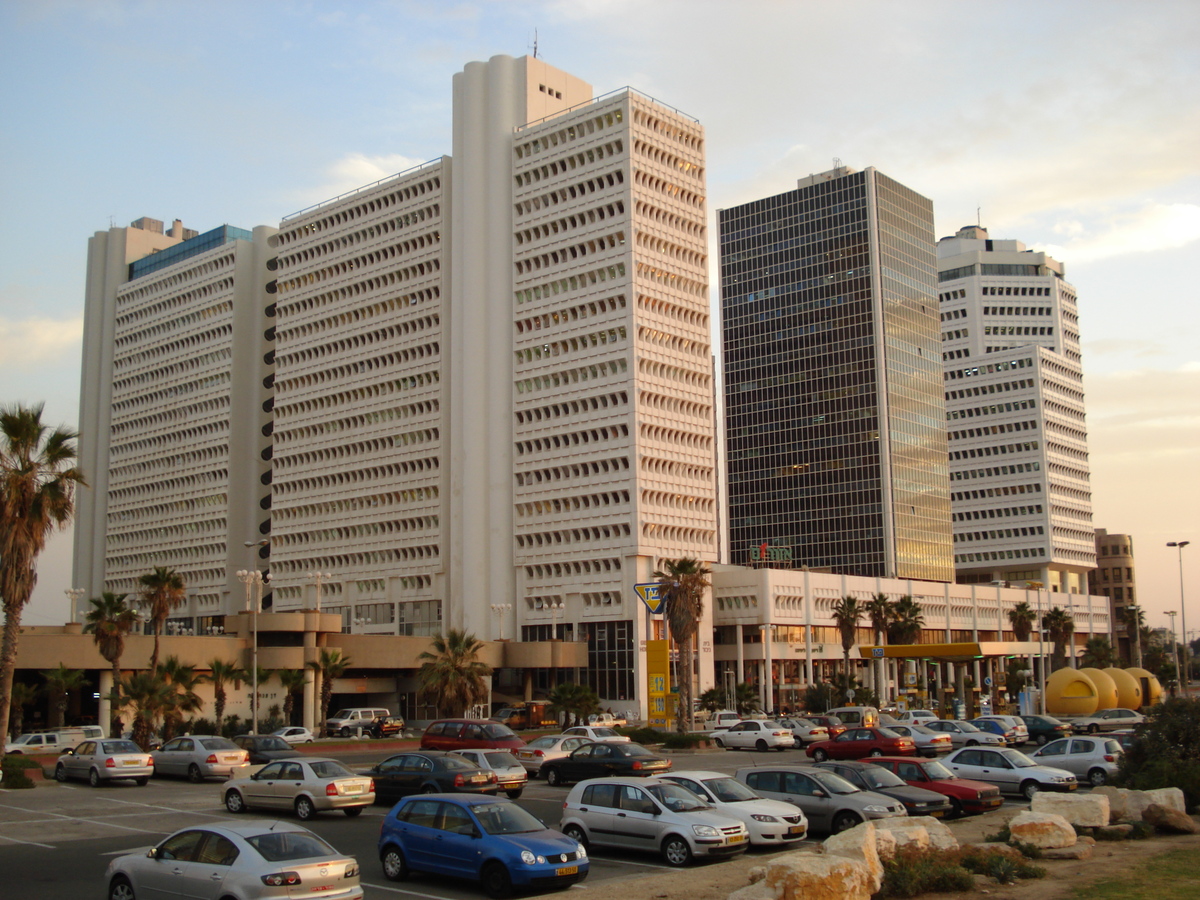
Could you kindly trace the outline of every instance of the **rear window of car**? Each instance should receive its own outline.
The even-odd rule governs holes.
[[[200,744],[204,749],[211,750],[231,750],[238,749],[234,743],[224,738],[216,737],[211,738],[206,738],[198,740]]]
[[[1106,753],[1111,754],[1121,753],[1122,749],[1120,743],[1116,740],[1106,740],[1104,743],[1104,748]]]
[[[122,740],[123,741],[107,741],[102,743],[102,752],[108,754],[141,753],[141,750],[134,742]]]
[[[488,739],[502,739],[517,738],[516,734],[509,728],[503,724],[495,723],[484,724],[483,730],[485,735]]]
[[[339,855],[335,849],[313,833],[285,832],[270,832],[247,838],[247,842],[265,859],[273,862]]]
[[[316,761],[309,764],[316,776],[320,778],[353,777],[355,773],[339,762],[331,760],[324,761]]]
[[[489,752],[484,755],[489,766],[502,768],[509,767],[516,767],[520,765],[516,758],[509,752],[506,751],[502,752]]]
[[[475,770],[481,768],[473,762],[461,757],[455,756],[439,757],[439,764],[443,769],[452,771],[457,770]]]

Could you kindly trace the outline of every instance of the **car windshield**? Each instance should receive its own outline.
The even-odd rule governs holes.
[[[679,785],[663,783],[649,786],[647,790],[666,808],[676,812],[685,812],[712,808],[702,802],[696,795]]]
[[[488,765],[494,768],[507,768],[518,767],[521,765],[514,756],[510,752],[504,751],[502,752],[490,752],[483,755],[486,760]]]
[[[236,745],[227,739],[219,737],[214,737],[210,738],[203,738],[198,741],[203,748],[207,750],[234,750],[238,749]],[[285,748],[288,745],[284,744]]]
[[[617,752],[627,757],[652,757],[656,755],[640,744],[630,743],[619,745]]]
[[[927,776],[933,779],[947,779],[956,777],[951,770],[938,761],[934,760],[924,763],[924,770]]]
[[[285,750],[290,751],[292,748],[285,741],[278,737],[273,736],[259,737],[255,743],[258,750]]]
[[[904,786],[905,782],[889,770],[876,766],[871,766],[862,770],[862,779],[869,789],[889,788],[900,786]]]
[[[723,802],[729,803],[756,800],[761,799],[759,795],[740,782],[730,777],[707,779],[701,782],[713,795]]]
[[[345,719],[351,717],[351,709],[343,709],[334,714],[331,718],[338,719]]]
[[[324,857],[337,856],[337,851],[315,834],[308,832],[279,831],[266,833],[246,838],[247,842],[267,861],[274,862]]]
[[[979,733],[981,730],[970,723],[964,722],[955,722],[959,730],[964,733]]]
[[[1039,765],[1023,753],[1015,750],[1008,749],[1001,751],[1009,762],[1015,767],[1019,768],[1036,766]]]
[[[842,720],[836,716],[826,716],[825,719],[826,724],[830,726],[839,726],[843,724]]]
[[[134,742],[126,740],[120,740],[116,741],[106,741],[102,743],[102,752],[106,754],[114,754],[139,753],[143,752]]]
[[[446,757],[436,758],[435,762],[441,765],[444,770],[476,770],[481,768],[474,763],[462,757],[456,756],[448,756]]]
[[[485,833],[494,835],[539,832],[545,830],[546,826],[523,808],[513,803],[491,803],[471,807]]]
[[[325,778],[352,777],[356,774],[338,761],[330,760],[309,762],[309,764],[317,778]]]
[[[860,792],[860,789],[840,776],[830,772],[822,771],[812,773],[814,778],[825,788],[832,793],[841,795]]]
[[[558,736],[544,736],[529,742],[528,747],[540,749],[545,748],[554,748],[559,740],[563,739]]]
[[[485,723],[483,726],[483,731],[486,738],[494,740],[499,739],[516,739],[515,733],[505,725],[494,723]]]

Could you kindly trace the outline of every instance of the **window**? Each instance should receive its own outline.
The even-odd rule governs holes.
[[[157,859],[189,861],[194,859],[201,840],[209,833],[199,830],[183,832],[170,838],[160,846],[157,855]]]

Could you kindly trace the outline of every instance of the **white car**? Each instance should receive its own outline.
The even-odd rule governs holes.
[[[341,810],[349,817],[357,816],[375,800],[375,782],[369,775],[358,775],[336,759],[307,757],[270,762],[251,775],[245,769],[223,785],[222,794],[226,809],[233,814],[243,813],[249,808],[292,809],[300,820],[309,820],[322,810]]]
[[[4,752],[15,754],[44,754],[54,752],[60,752],[63,746],[59,741],[57,735],[53,733],[24,733],[5,744]]]
[[[713,771],[689,771],[685,773],[658,776],[661,780],[674,782],[687,789],[714,808],[739,819],[746,825],[751,844],[755,846],[785,845],[805,838],[809,824],[802,810],[792,804],[781,801],[766,799],[729,775]]]
[[[599,726],[575,726],[563,730],[562,735],[568,736],[582,737],[594,742],[631,742],[628,736],[619,734],[611,728]]]
[[[710,737],[718,746],[733,749],[753,749],[763,752],[770,750],[780,751],[795,747],[795,740],[791,730],[772,720],[757,719],[740,721],[727,729],[711,732]]]
[[[952,742],[955,747],[972,747],[980,745],[1002,747],[1008,746],[1005,738],[999,735],[984,731],[969,723],[957,720],[936,720],[921,727],[950,736]]]
[[[939,718],[936,713],[930,710],[922,709],[911,709],[895,715],[895,719],[901,724],[910,725],[925,725],[929,722],[935,721]]]
[[[510,799],[517,799],[522,793],[529,779],[529,774],[522,764],[510,749],[463,749],[450,751],[451,755],[459,756],[473,763],[483,769],[489,769],[495,773],[498,790],[504,791]]]
[[[829,739],[829,733],[828,728],[824,726],[805,718],[784,717],[779,720],[780,724],[791,730],[797,747],[810,743]]]
[[[959,777],[996,785],[1002,793],[1018,794],[1030,801],[1038,791],[1073,792],[1079,787],[1076,776],[1066,769],[1041,765],[1016,749],[976,746],[957,749],[942,763]]]
[[[288,726],[276,730],[272,734],[281,738],[289,744],[308,743],[312,743],[316,738],[309,729],[299,726]]]
[[[532,778],[537,778],[544,763],[567,756],[574,750],[592,741],[588,738],[580,736],[558,734],[560,735],[548,735],[536,738],[514,752],[518,761]]]
[[[1068,722],[1076,734],[1084,732],[1092,734],[1102,731],[1111,731],[1132,728],[1145,722],[1145,717],[1133,710],[1125,708],[1114,708],[1098,711],[1090,716],[1069,718]]]

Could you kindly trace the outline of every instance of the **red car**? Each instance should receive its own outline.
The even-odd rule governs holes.
[[[834,739],[847,730],[847,726],[836,716],[803,716],[809,720],[827,728],[830,739]]]
[[[491,749],[515,749],[525,746],[525,742],[505,725],[487,720],[457,719],[446,719],[433,722],[426,729],[421,739],[420,750]]]
[[[806,754],[819,763],[828,759],[858,760],[867,757],[877,757],[889,755],[916,756],[916,743],[910,738],[902,736],[883,727],[853,727],[831,740],[814,742],[806,748]]]
[[[1003,802],[998,787],[992,784],[958,777],[940,761],[935,759],[915,759],[904,757],[879,757],[871,760],[872,763],[888,769],[912,786],[940,793],[949,798],[951,805],[951,815],[955,817],[979,814],[999,808]]]

